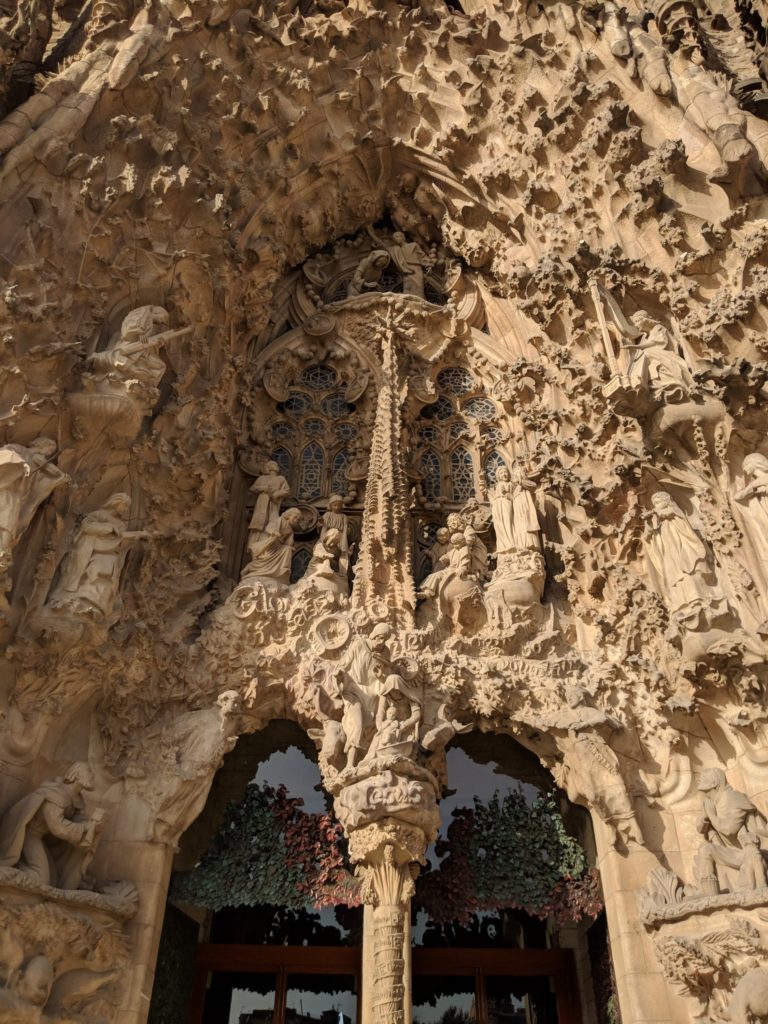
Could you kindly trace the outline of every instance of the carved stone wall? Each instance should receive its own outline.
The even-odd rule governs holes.
[[[414,871],[438,825],[446,742],[468,728],[510,733],[537,755],[595,824],[623,1021],[768,1020],[765,852],[768,557],[766,122],[765,10],[755,1],[497,4],[390,1],[25,0],[0,6],[0,302],[3,353],[0,381],[0,866],[7,941],[0,949],[0,1006],[8,1016],[140,1024],[145,1017],[173,848],[203,807],[214,773],[237,739],[279,716],[297,722],[311,737],[373,907],[373,955],[386,966],[369,1002],[377,1023],[407,1017],[407,966],[396,955]]]

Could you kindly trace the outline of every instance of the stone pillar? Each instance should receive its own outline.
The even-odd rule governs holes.
[[[166,899],[174,853],[173,845],[159,842],[133,842],[123,839],[101,842],[99,849],[99,873],[106,878],[131,878],[139,891],[139,903],[137,915],[130,923],[127,932],[131,948],[132,969],[120,1004],[116,1009],[113,1024],[144,1024],[149,1010],[157,955],[166,907]]]
[[[639,917],[636,892],[644,887],[648,872],[659,864],[655,855],[647,849],[633,844],[628,851],[619,852],[613,845],[613,832],[593,813],[599,869],[604,898],[621,1015],[623,1024],[681,1024],[689,1020],[687,1014],[681,1017],[681,1004],[671,991],[661,966],[656,958],[651,940]]]
[[[419,862],[423,861],[426,839],[421,829],[389,819],[353,832],[350,838],[350,854],[363,881],[363,899],[366,906],[366,924],[363,949],[363,1020],[372,1024],[410,1024],[410,904]]]

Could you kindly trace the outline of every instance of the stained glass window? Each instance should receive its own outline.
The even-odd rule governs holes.
[[[337,423],[334,426],[334,432],[337,437],[342,440],[351,440],[357,436],[357,429],[352,422],[348,421]]]
[[[499,444],[502,440],[502,432],[497,426],[488,426],[483,428],[482,436],[485,442],[489,444]]]
[[[323,492],[324,464],[324,455],[323,450],[319,444],[313,441],[306,445],[301,453],[298,492],[298,499],[302,501],[311,501],[321,496]]]
[[[440,396],[437,401],[422,408],[420,415],[422,418],[429,419],[436,418],[440,420],[446,420],[455,414],[455,409],[453,403],[444,396]]]
[[[505,461],[498,452],[493,452],[485,459],[485,472],[487,483],[491,485],[495,484],[497,477],[497,472],[499,468],[506,467]]]
[[[302,424],[302,428],[305,434],[312,436],[320,436],[324,433],[325,425],[322,420],[315,418],[307,418]]]
[[[323,365],[313,365],[303,370],[300,379],[302,384],[310,390],[319,391],[324,391],[329,389],[335,385],[337,378],[336,372],[330,367]]]
[[[455,440],[464,435],[469,436],[470,430],[468,424],[462,421],[458,421],[451,424],[449,433],[452,440]]]
[[[311,409],[311,401],[308,396],[300,392],[290,392],[288,398],[285,402],[278,404],[278,409],[287,413],[293,416],[299,416],[307,412]]]
[[[450,455],[452,500],[457,501],[463,501],[473,497],[475,492],[473,459],[470,452],[463,446],[458,446]]]
[[[291,469],[291,457],[288,451],[283,447],[278,447],[271,452],[271,459],[277,463],[281,474],[287,479],[290,479]]]
[[[283,440],[293,437],[294,433],[294,427],[288,422],[283,420],[273,424],[271,430],[273,437]]]
[[[345,475],[347,466],[349,462],[349,454],[347,449],[340,449],[333,458],[331,470],[331,493],[344,495],[348,487],[348,482]]]
[[[423,475],[422,484],[422,490],[424,495],[427,500],[433,501],[441,496],[442,487],[441,470],[440,461],[437,455],[433,450],[429,449],[421,456],[420,469]]]
[[[448,367],[439,372],[436,379],[438,387],[443,390],[451,394],[459,396],[470,392],[476,390],[476,382],[470,373],[465,369],[458,367]]]
[[[342,393],[336,393],[323,399],[322,404],[322,410],[327,415],[335,418],[345,416],[350,411],[350,407]]]
[[[291,566],[290,583],[296,582],[303,577],[311,558],[311,549],[302,546],[301,548],[295,549],[292,557]]]
[[[429,427],[424,427],[419,429],[418,434],[419,439],[426,442],[434,442],[437,438],[437,429],[431,426]]]
[[[496,408],[494,403],[490,399],[484,398],[474,398],[469,400],[463,408],[463,412],[467,415],[480,420],[486,420],[494,418],[496,414]]]

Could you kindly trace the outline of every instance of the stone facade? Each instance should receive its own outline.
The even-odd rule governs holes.
[[[388,1024],[408,1020],[407,906],[419,864],[438,827],[446,743],[471,728],[514,735],[593,816],[623,1023],[768,1020],[766,693],[768,621],[768,231],[764,217],[768,152],[767,13],[759,0],[495,3],[289,0],[24,0],[0,5],[0,306],[2,321],[0,488],[0,889],[0,1015],[3,1020],[143,1024],[175,844],[202,809],[215,772],[239,736],[288,717],[312,737],[371,910],[366,953],[377,978],[365,991],[368,1020]]]

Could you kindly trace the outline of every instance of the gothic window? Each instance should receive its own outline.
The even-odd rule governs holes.
[[[311,558],[311,551],[309,547],[301,547],[294,549],[291,565],[290,583],[293,583],[302,578],[305,573]]]
[[[438,387],[443,391],[456,396],[460,396],[475,391],[477,386],[473,377],[466,369],[458,367],[449,367],[444,369],[437,375],[436,382]]]
[[[278,410],[283,411],[292,416],[297,417],[302,415],[310,411],[312,405],[311,400],[308,396],[300,392],[290,392],[288,398],[285,402],[278,404]]]
[[[463,436],[468,436],[470,432],[469,427],[463,420],[458,420],[451,424],[449,432],[450,437],[453,441]]]
[[[301,453],[299,472],[299,482],[297,496],[300,501],[312,501],[322,496],[324,479],[324,455],[323,450],[319,444],[313,441],[306,445]]]
[[[322,410],[327,416],[335,418],[346,416],[351,411],[351,407],[347,402],[345,397],[341,392],[327,396],[322,402]]]
[[[276,462],[279,468],[280,472],[286,479],[290,479],[291,469],[291,458],[290,453],[282,446],[275,449],[271,452],[271,459]]]
[[[300,377],[300,381],[302,385],[310,390],[317,391],[325,391],[333,387],[337,379],[336,371],[330,367],[323,365],[314,365],[303,370]]]
[[[456,411],[452,402],[444,396],[440,396],[437,401],[423,408],[420,415],[424,418],[429,419],[447,420],[452,417]]]
[[[422,489],[424,496],[427,500],[433,501],[439,498],[442,492],[442,479],[440,459],[434,450],[429,449],[421,456],[421,461],[420,468],[423,475],[422,484]]]
[[[490,486],[496,483],[498,469],[502,467],[506,468],[506,464],[504,460],[498,452],[493,452],[486,458],[484,467],[487,482]]]
[[[472,456],[468,449],[463,446],[459,446],[451,453],[450,460],[452,500],[457,501],[465,501],[475,495],[474,466]]]
[[[332,462],[330,490],[331,494],[339,494],[344,495],[347,489],[346,470],[349,463],[349,454],[347,449],[340,449],[334,457]]]
[[[487,398],[472,398],[463,406],[463,412],[467,415],[482,421],[493,419],[496,415],[496,408],[494,402]]]
[[[430,443],[434,443],[437,439],[437,432],[436,427],[423,427],[419,429],[418,434],[420,440]]]
[[[325,429],[325,424],[323,420],[312,417],[307,419],[302,423],[302,428],[305,434],[312,436],[323,436]]]
[[[286,440],[294,437],[294,428],[288,421],[282,420],[273,424],[271,430],[273,437],[280,440]]]
[[[351,440],[356,437],[358,432],[354,424],[349,421],[345,421],[334,424],[334,432],[337,438],[346,441]]]

